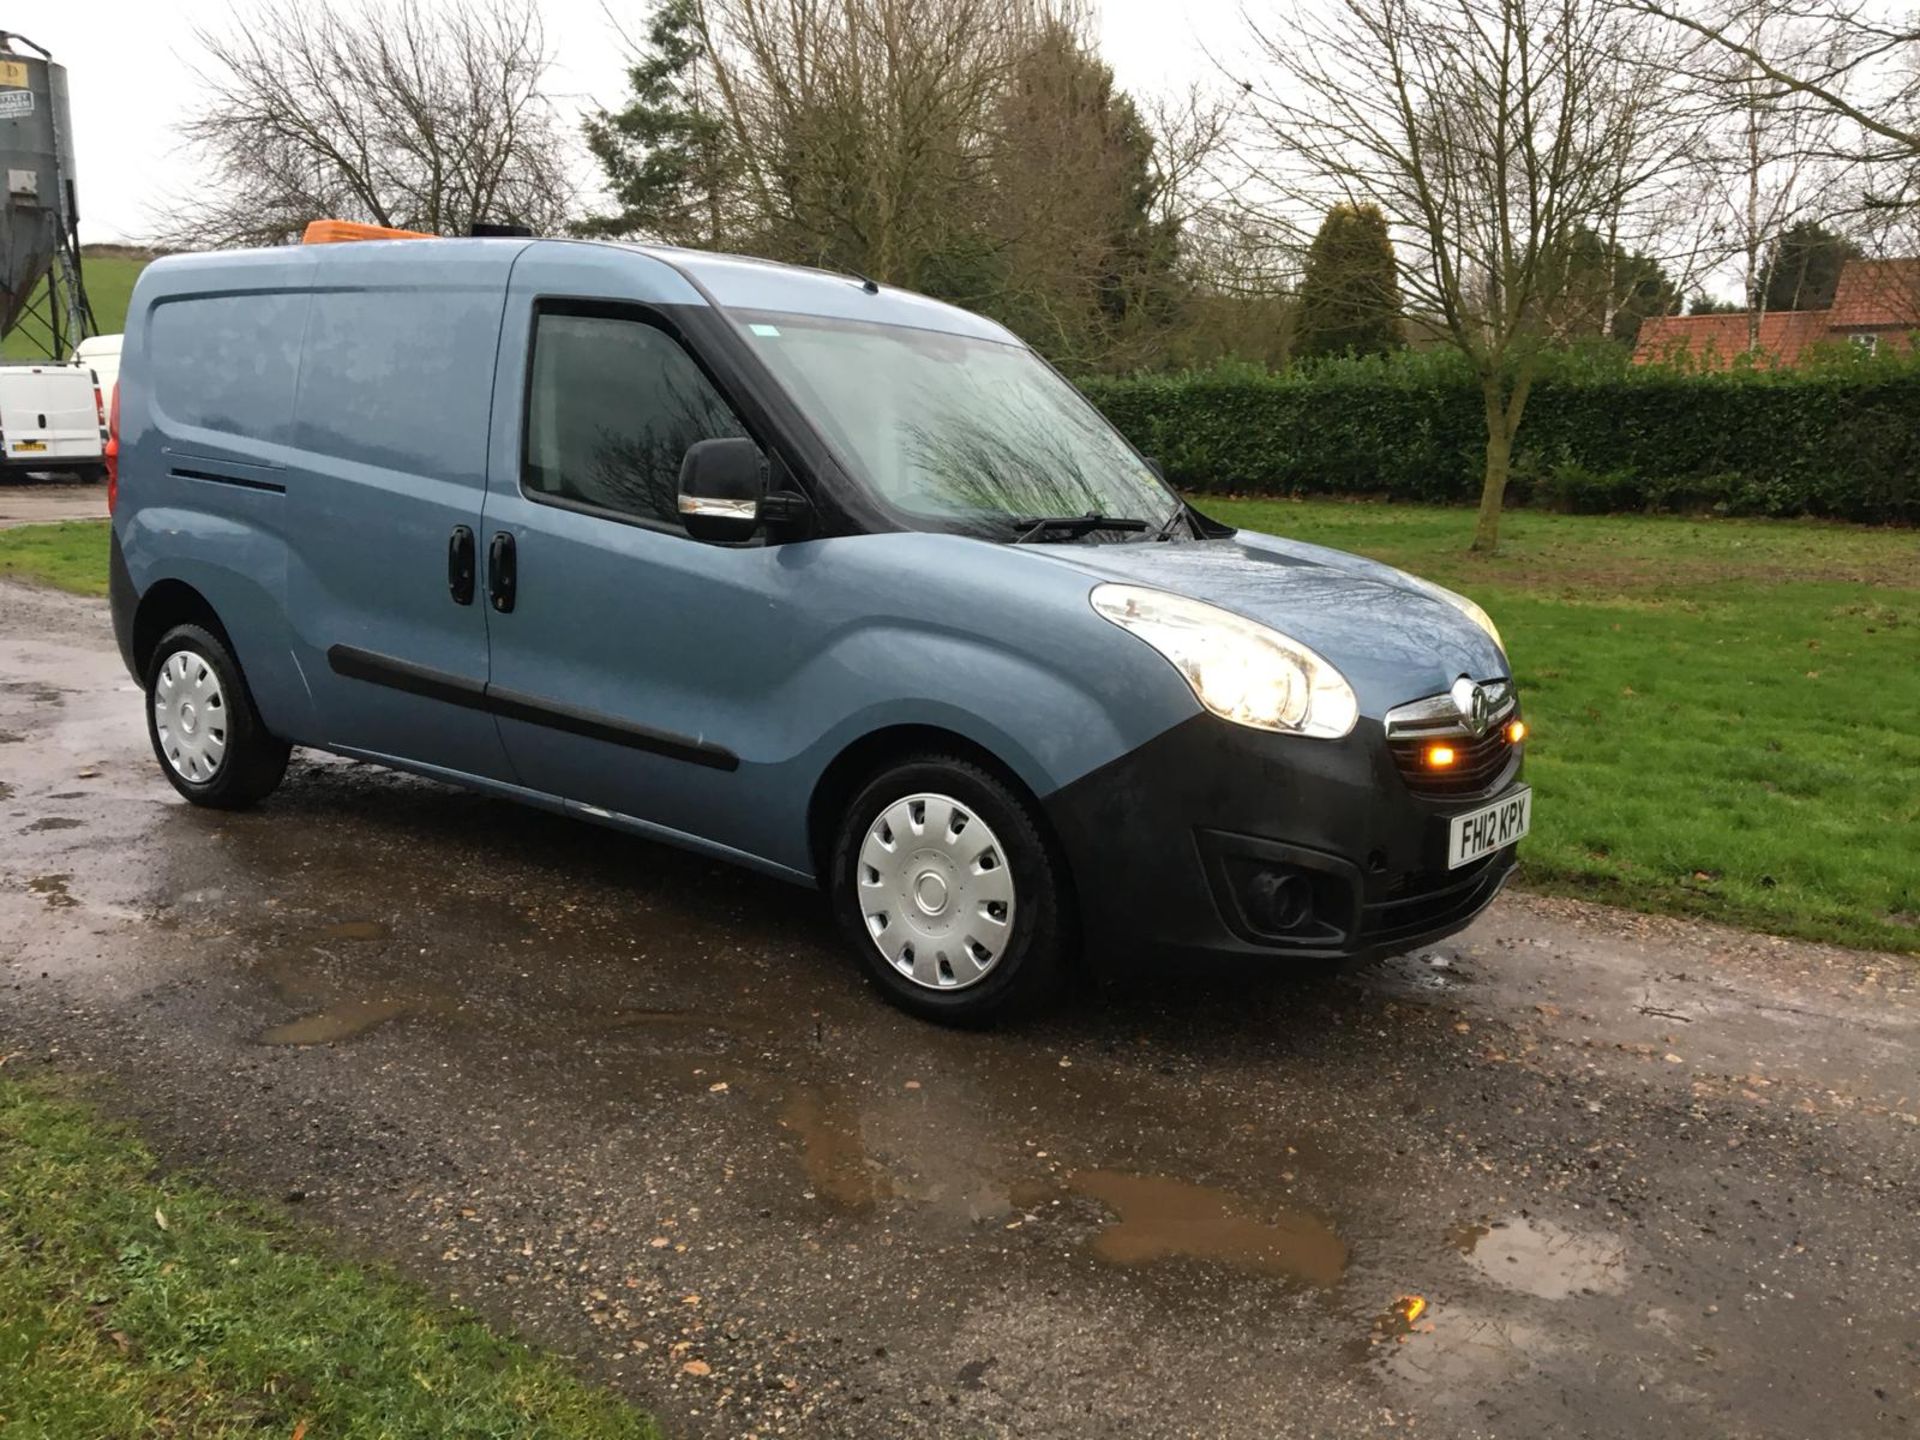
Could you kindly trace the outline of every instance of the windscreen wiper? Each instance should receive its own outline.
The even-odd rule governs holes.
[[[1186,521],[1189,513],[1187,506],[1183,500],[1151,538],[1157,542],[1170,540],[1176,532],[1179,526]]]
[[[1078,516],[1036,517],[1015,517],[1013,524],[1022,527],[1021,534],[1011,543],[1022,544],[1046,534],[1062,534],[1075,538],[1100,530],[1143,532],[1151,528],[1145,520],[1128,517],[1111,517],[1089,512]]]

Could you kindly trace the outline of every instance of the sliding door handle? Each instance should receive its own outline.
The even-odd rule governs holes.
[[[449,540],[447,558],[447,578],[451,597],[456,604],[465,605],[472,604],[475,592],[476,568],[476,545],[474,533],[468,525],[455,526]]]
[[[490,543],[488,558],[488,594],[493,610],[502,613],[510,613],[514,608],[517,578],[516,548],[514,538],[508,531],[495,532]]]

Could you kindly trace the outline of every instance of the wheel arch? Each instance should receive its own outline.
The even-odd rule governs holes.
[[[153,583],[140,598],[133,617],[130,657],[136,676],[144,687],[156,647],[168,631],[181,624],[196,624],[213,634],[239,662],[233,643],[215,608],[200,591],[185,581],[175,578],[164,578]]]
[[[823,890],[829,885],[832,850],[836,829],[848,803],[866,781],[887,767],[916,756],[949,755],[972,762],[994,776],[1026,801],[1038,827],[1071,885],[1073,878],[1062,843],[1040,798],[1013,767],[981,743],[943,726],[923,723],[899,723],[869,731],[846,744],[822,772],[811,793],[807,810],[807,837],[816,881]]]

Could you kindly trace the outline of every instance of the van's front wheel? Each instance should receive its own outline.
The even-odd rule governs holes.
[[[154,752],[166,777],[183,796],[195,804],[222,809],[245,809],[276,789],[288,764],[290,747],[266,732],[236,661],[222,640],[198,625],[180,625],[166,633],[154,650],[147,672],[148,726]]]
[[[845,814],[835,848],[830,879],[836,916],[872,978],[895,1004],[922,1017],[957,1024],[980,1024],[1037,1002],[1055,988],[1072,930],[1064,876],[1029,802],[981,766],[953,757],[934,757],[896,765],[862,787]]]

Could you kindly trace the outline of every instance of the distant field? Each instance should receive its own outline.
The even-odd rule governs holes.
[[[83,257],[83,273],[99,332],[106,334],[119,333],[123,329],[132,289],[139,274],[148,262],[144,259],[107,256]],[[30,320],[4,338],[0,350],[6,359],[15,360],[45,357],[45,328]]]

